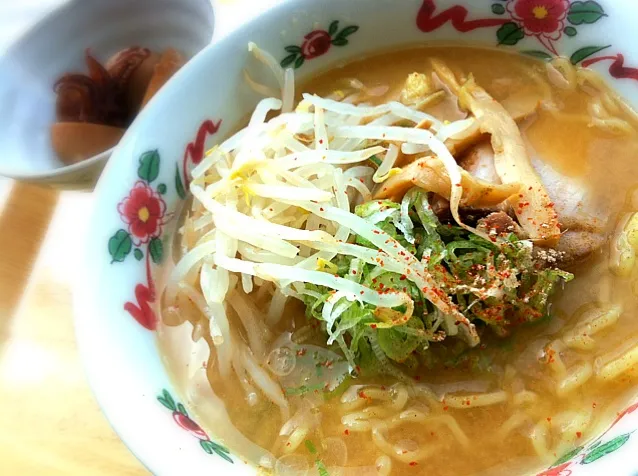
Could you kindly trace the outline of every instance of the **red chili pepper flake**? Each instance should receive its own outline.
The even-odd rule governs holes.
[[[357,274],[357,271],[356,270],[352,270],[352,274],[355,275]]]
[[[344,433],[347,437],[350,433],[348,429],[345,429],[344,432]]]
[[[360,290],[360,294],[363,295],[364,293],[363,289],[361,292]]]
[[[578,431],[576,433],[577,438],[581,438],[582,436],[582,432]]]
[[[373,329],[377,329],[377,325],[375,324],[371,324],[370,328],[371,327]]]
[[[547,420],[550,424],[552,419],[551,417],[547,417],[546,421]]]
[[[361,390],[358,394],[359,398],[365,399],[368,398],[366,394],[365,394],[363,390]]]
[[[411,461],[409,464],[409,466],[413,466],[411,467],[417,466],[418,463],[415,461]]]
[[[407,279],[407,276],[404,274],[400,276],[400,280],[402,281]]]
[[[319,144],[323,144],[323,139],[319,139]]]
[[[448,406],[444,406],[443,409],[443,411],[447,411],[449,407]]]

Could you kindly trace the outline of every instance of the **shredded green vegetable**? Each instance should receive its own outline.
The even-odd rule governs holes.
[[[368,160],[378,167],[381,165],[382,161],[383,160],[379,159],[376,155],[372,155]]]
[[[482,335],[489,329],[499,336],[506,336],[514,325],[539,321],[548,315],[548,301],[558,284],[571,280],[574,275],[558,269],[548,268],[534,259],[532,243],[511,234],[500,242],[491,242],[458,226],[441,224],[430,206],[426,193],[413,188],[400,204],[387,200],[370,201],[355,208],[357,215],[375,224],[396,239],[422,262],[441,289]],[[330,327],[325,326],[332,342],[339,343],[348,359],[354,361],[361,373],[386,372],[388,360],[411,367],[432,362],[431,346],[455,336],[457,328],[429,302],[415,285],[403,276],[345,255],[337,255],[330,263],[331,272],[381,292],[391,290],[407,292],[414,301],[414,312],[408,323],[397,325],[380,319],[375,313],[375,306],[343,298],[333,305],[340,312]],[[312,293],[304,295],[307,315],[322,321],[323,304],[335,292],[323,286],[305,285]],[[356,244],[376,249],[368,240],[355,236]],[[398,307],[395,311],[404,312],[405,308]]]
[[[305,445],[308,450],[315,458],[315,465],[320,476],[329,476],[329,474],[325,466],[325,465],[321,459],[319,459],[317,450],[314,444],[309,440],[305,440]]]

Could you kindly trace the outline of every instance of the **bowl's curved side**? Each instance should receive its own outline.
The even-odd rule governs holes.
[[[278,6],[197,55],[164,88],[135,121],[114,152],[96,188],[96,201],[84,254],[85,265],[75,287],[77,338],[92,388],[109,421],[133,452],[156,474],[177,474],[219,471],[223,474],[250,474],[254,472],[234,453],[228,454],[223,448],[182,411],[155,345],[154,330],[158,293],[155,282],[171,240],[171,221],[186,195],[185,175],[192,163],[201,160],[203,151],[231,133],[237,124],[249,113],[260,98],[243,83],[243,70],[248,64],[247,42],[256,41],[285,64],[295,68],[301,79],[340,62],[396,46],[433,40],[458,40],[493,46],[499,43],[545,57],[557,52],[574,56],[580,61],[592,60],[608,77],[630,75],[627,65],[608,74],[608,66],[619,59],[607,59],[596,45],[612,43],[616,51],[633,48],[620,33],[601,27],[610,20],[606,13],[607,2],[600,2],[604,12],[579,23],[576,37],[567,33],[568,11],[555,24],[563,29],[549,37],[526,34],[526,20],[507,10],[519,0],[495,3],[503,8],[495,8],[467,0],[409,0],[399,3],[393,0],[327,0],[323,2],[293,0]],[[638,447],[638,442],[626,438],[616,458],[609,457],[593,466],[582,466],[574,459],[579,471],[622,468],[613,474],[629,474],[638,468],[627,467],[628,455]],[[636,105],[638,98],[638,83],[629,77],[616,83]],[[614,431],[638,428],[638,417],[628,411]],[[136,222],[137,212],[144,207],[155,210],[152,221]],[[622,14],[621,4],[630,9],[629,0],[608,7],[615,14]],[[543,0],[574,6],[566,0]],[[628,52],[622,61],[638,60]],[[314,40],[329,35],[330,41]]]
[[[3,154],[0,158],[0,175],[16,179],[57,185],[74,184],[81,180],[85,184],[94,184],[110,154],[102,153],[76,164],[66,166],[59,161],[51,147],[50,127],[55,120],[55,96],[52,86],[60,76],[71,71],[85,71],[84,52],[88,48],[99,58],[107,58],[119,50],[134,45],[143,45],[160,52],[172,46],[190,58],[211,42],[215,17],[209,0],[194,0],[187,2],[172,0],[142,0],[131,3],[125,0],[114,0],[109,2],[73,1],[45,17],[13,45],[0,61],[0,123],[5,123],[7,127],[0,128],[0,142]]]

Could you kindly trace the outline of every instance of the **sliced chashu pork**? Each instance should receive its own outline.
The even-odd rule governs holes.
[[[562,256],[562,262],[567,265],[581,261],[600,249],[606,240],[605,231],[607,225],[603,210],[594,201],[587,191],[587,187],[576,179],[566,177],[538,158],[532,155],[532,165],[540,177],[553,203],[560,221],[562,233],[557,248]],[[459,165],[474,176],[484,181],[496,184],[502,183],[494,166],[494,152],[489,142],[486,141],[477,145],[459,159]]]

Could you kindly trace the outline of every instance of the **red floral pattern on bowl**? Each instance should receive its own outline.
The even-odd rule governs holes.
[[[502,1],[496,0],[491,6],[492,17],[470,18],[470,11],[463,5],[454,5],[449,8],[438,10],[436,0],[424,0],[415,20],[418,28],[423,32],[430,33],[448,24],[452,25],[458,32],[463,33],[486,28],[495,28],[498,46],[515,46],[526,37],[534,37],[543,48],[538,50],[526,50],[525,53],[543,59],[550,59],[559,54],[555,44],[565,36],[572,38],[578,36],[579,28],[595,24],[607,16],[604,6],[594,0],[578,1],[562,0],[506,0],[505,7]],[[600,57],[599,53],[613,46],[608,44],[592,44],[577,48],[568,56],[573,64],[588,67],[600,62],[611,61],[609,73],[613,78],[638,80],[638,68],[625,66],[624,54],[605,55]]]
[[[293,45],[288,45],[283,49],[290,54],[281,60],[281,66],[285,68],[292,66],[296,69],[301,67],[306,61],[316,58],[325,54],[330,50],[331,46],[345,46],[349,44],[348,37],[359,30],[359,26],[355,25],[351,25],[339,30],[339,21],[337,19],[330,24],[328,30],[316,29],[305,35],[304,40],[301,46]]]
[[[141,180],[135,184],[130,193],[118,206],[118,211],[124,222],[128,224],[128,229],[136,246],[147,243],[153,238],[158,237],[161,233],[166,210],[166,205],[160,194],[153,189],[145,182]]]
[[[562,34],[563,30],[565,26],[565,22],[570,6],[569,0],[509,0],[507,4],[507,10],[515,21],[519,22],[527,35],[542,36],[554,40],[558,40]]]
[[[324,30],[315,30],[304,37],[305,40],[301,47],[301,53],[305,59],[311,59],[324,54],[330,49],[332,39],[329,33]]]
[[[135,301],[127,301],[123,308],[147,330],[156,330],[157,318],[154,306],[156,298],[155,285],[150,261],[157,265],[162,263],[164,252],[164,245],[161,237],[164,225],[172,218],[172,214],[167,214],[166,203],[162,197],[167,191],[167,185],[161,182],[154,189],[151,184],[156,181],[160,173],[161,159],[158,149],[141,154],[137,174],[139,179],[133,186],[126,197],[118,204],[117,209],[122,221],[128,225],[128,229],[120,229],[111,236],[108,242],[108,249],[113,263],[124,262],[131,252],[139,262],[146,256],[146,283],[138,283],[134,290]],[[199,127],[194,141],[188,144],[184,153],[182,162],[183,178],[178,165],[175,175],[175,190],[180,199],[185,199],[189,180],[188,166],[200,164],[204,154],[205,142],[209,135],[215,134],[221,125],[221,121],[205,120]]]
[[[199,440],[200,445],[205,452],[209,454],[215,454],[219,456],[230,463],[234,463],[227,448],[211,440],[207,433],[193,420],[189,416],[185,407],[182,403],[176,401],[168,390],[163,389],[160,395],[157,396],[157,399],[161,404],[172,412],[172,416],[177,425]]]

